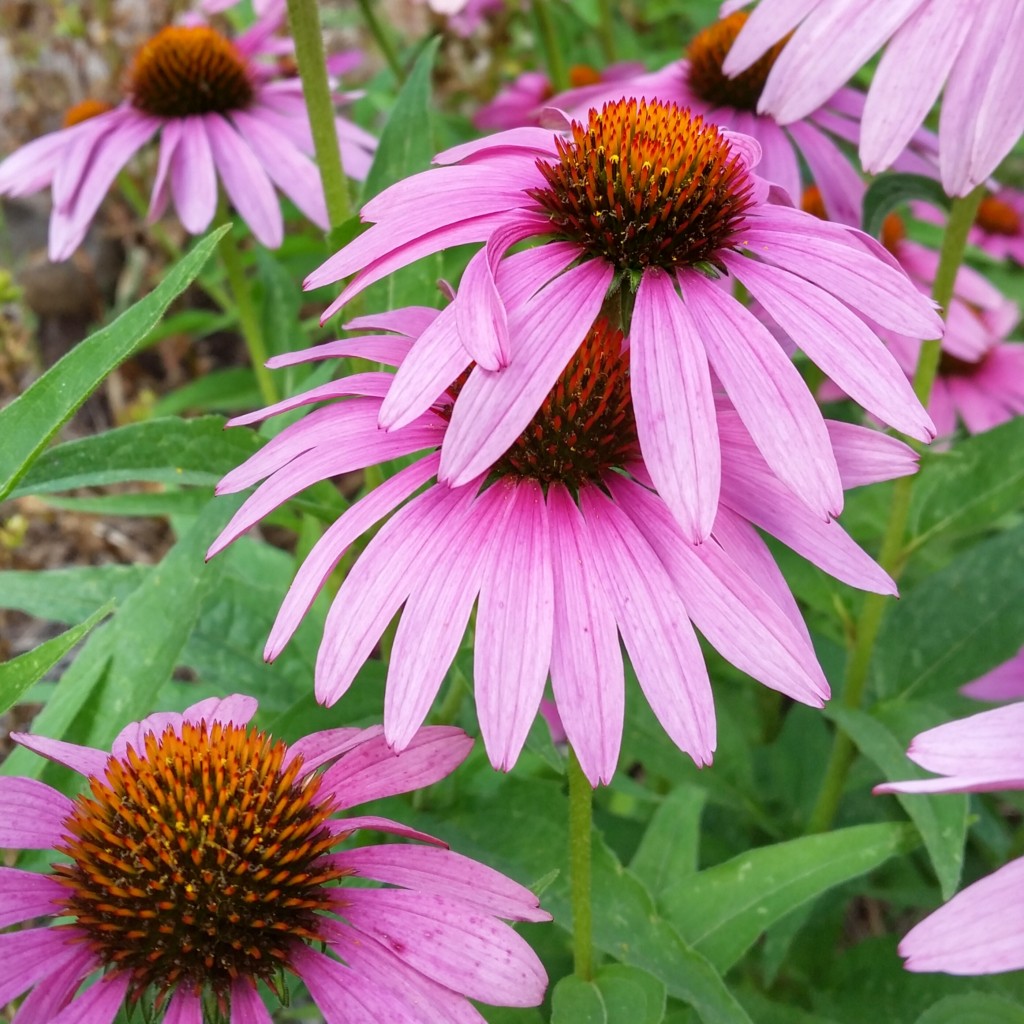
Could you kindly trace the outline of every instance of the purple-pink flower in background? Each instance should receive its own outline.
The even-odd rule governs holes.
[[[338,399],[286,427],[249,460],[220,481],[219,493],[239,492],[263,479],[209,550],[214,555],[288,499],[314,483],[340,473],[425,452],[352,505],[326,532],[300,567],[272,629],[264,657],[277,657],[350,545],[383,521],[344,579],[329,612],[316,666],[316,697],[329,705],[343,696],[395,614],[402,610],[390,657],[384,707],[385,737],[399,750],[414,736],[436,696],[477,605],[473,654],[477,716],[491,764],[506,771],[515,764],[550,677],[563,727],[591,784],[609,780],[615,770],[623,726],[624,674],[620,637],[652,709],[673,741],[700,765],[710,762],[715,745],[715,714],[708,673],[690,620],[726,658],[763,683],[809,705],[821,706],[829,691],[793,596],[756,527],[764,529],[832,575],[861,588],[894,594],[893,582],[838,526],[811,512],[771,470],[736,413],[724,401],[710,408],[721,450],[721,493],[709,539],[695,546],[684,537],[642,463],[631,393],[637,345],[625,346],[622,333],[600,318],[568,357],[532,419],[494,463],[463,485],[437,482],[445,438],[467,394],[463,376],[447,391],[447,367],[438,359],[435,401],[411,422],[386,432],[377,427],[383,400],[398,378],[384,372],[348,376],[232,422],[249,424],[307,404]],[[275,358],[274,367],[339,356],[361,356],[394,366],[430,349],[424,338],[455,338],[457,300],[442,312],[416,307],[364,318],[350,326],[394,330],[397,334],[351,338]],[[851,424],[828,423],[825,427],[845,488],[914,471],[914,453],[897,440]],[[518,314],[517,295],[532,287],[520,268],[535,250],[503,260],[496,283],[511,312],[510,337],[526,336],[536,326],[536,345],[553,350],[575,329],[576,310],[567,302]]]
[[[961,687],[960,692],[964,695],[980,701],[1007,701],[1024,699],[1024,647],[1015,656],[982,676]]]
[[[886,49],[872,77],[861,123],[860,156],[865,169],[874,174],[894,164],[943,92],[939,123],[939,162],[943,186],[949,195],[964,195],[989,177],[1024,132],[1024,2],[1013,0],[760,0],[726,59],[723,69],[732,76],[742,73],[783,38],[789,38],[767,78],[758,108],[786,124],[802,119],[822,105],[884,45]],[[723,14],[749,5],[749,0],[725,0]]]
[[[400,756],[389,750],[379,727],[333,729],[307,735],[290,746],[249,725],[257,701],[235,695],[201,701],[181,714],[159,713],[126,727],[113,743],[112,753],[27,734],[13,734],[15,741],[85,776],[90,789],[74,801],[32,778],[0,778],[0,846],[12,850],[55,850],[64,856],[49,875],[0,867],[0,927],[50,916],[61,920],[0,935],[0,1007],[27,991],[16,1018],[26,1024],[111,1024],[122,1004],[152,998],[169,1024],[202,1024],[202,997],[212,997],[231,1024],[271,1024],[257,982],[281,995],[285,971],[301,978],[329,1024],[484,1022],[466,998],[508,1005],[537,1005],[548,980],[534,952],[501,918],[520,921],[550,920],[530,891],[488,867],[449,851],[441,841],[383,817],[334,817],[358,804],[427,786],[450,774],[467,755],[473,742],[457,728],[432,727],[421,730]],[[375,830],[429,845],[388,844],[336,850],[356,830]],[[345,878],[372,880],[394,888],[344,886]]]
[[[717,511],[722,471],[712,369],[771,470],[823,521],[843,508],[842,486],[827,427],[803,379],[774,337],[729,290],[737,280],[771,313],[786,334],[857,400],[885,422],[923,441],[932,438],[933,426],[891,354],[864,319],[921,339],[941,336],[942,323],[931,305],[876,243],[855,230],[767,201],[770,186],[753,172],[761,150],[753,140],[720,130],[672,104],[620,100],[559,132],[541,128],[516,128],[440,154],[440,166],[397,183],[367,203],[361,215],[373,225],[308,277],[307,286],[321,286],[355,274],[325,318],[369,285],[429,253],[465,243],[485,243],[469,261],[450,315],[419,336],[414,353],[399,373],[403,385],[382,407],[381,425],[390,430],[415,421],[470,362],[477,364],[463,387],[443,449],[440,478],[451,485],[467,484],[490,466],[524,430],[603,310],[630,336],[632,389],[640,449],[659,492],[692,543],[708,537]],[[511,306],[494,283],[512,245],[528,240],[546,241],[513,258],[519,280]],[[552,333],[547,324],[567,319],[566,329]]]
[[[968,242],[998,260],[1011,259],[1018,264],[1024,266],[1024,192],[1008,186],[998,186],[993,192],[982,199],[973,223],[968,234]],[[945,224],[945,213],[926,203],[914,203],[911,208],[920,219],[940,224]]]
[[[312,158],[313,143],[300,80],[280,75],[266,57],[275,57],[280,49],[273,40],[283,12],[276,5],[266,17],[232,40],[210,26],[193,22],[164,28],[140,48],[128,73],[124,99],[118,106],[31,141],[0,164],[0,195],[24,196],[52,186],[53,206],[49,230],[49,253],[51,260],[66,260],[81,243],[98,208],[120,171],[155,136],[159,136],[159,154],[149,207],[150,220],[160,218],[172,198],[180,221],[191,234],[205,232],[216,213],[219,181],[231,203],[262,244],[276,248],[283,241],[283,222],[275,186],[291,199],[302,213],[324,229],[329,225],[319,172]],[[357,179],[365,178],[376,142],[368,133],[339,116],[337,122],[346,172]]]
[[[1013,861],[968,887],[908,932],[898,948],[908,970],[966,975],[998,973],[1024,968],[1024,858]],[[875,788],[875,793],[969,793],[1024,788],[1024,704],[1013,704],[936,727],[914,737],[907,754],[913,762],[943,777],[886,783]]]

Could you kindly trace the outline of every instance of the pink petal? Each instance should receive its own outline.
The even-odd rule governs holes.
[[[438,309],[426,306],[407,306],[397,309],[381,311],[353,318],[344,324],[344,330],[367,329],[389,331],[415,338],[424,332],[437,318],[441,313]]]
[[[524,479],[515,483],[496,483],[491,490],[504,490],[503,499],[511,504],[501,532],[495,539],[484,567],[477,616],[474,649],[474,687],[480,728],[491,763],[500,770],[509,771],[518,758],[541,699],[551,659],[554,607],[553,572],[547,508],[540,485],[535,481]]]
[[[231,427],[250,425],[303,406],[334,398],[357,396],[364,397],[383,398],[393,378],[391,374],[380,372],[355,373],[337,380],[333,380],[253,412],[237,416],[229,420],[226,426]]]
[[[343,819],[331,819],[324,826],[342,841],[358,830],[374,830],[447,848],[447,844],[442,840],[389,819],[376,816],[359,816]]]
[[[67,818],[73,813],[74,803],[66,797],[42,782],[22,777],[0,778],[0,847],[16,850],[29,849],[50,849],[60,843]]]
[[[644,459],[659,492],[681,526],[684,537],[692,543],[700,543],[710,533],[717,508],[721,479],[721,468],[712,384],[703,342],[687,306],[679,296],[672,278],[662,270],[646,270],[637,291],[630,333],[630,379],[639,440]]]
[[[102,751],[89,747],[25,733],[11,732],[11,739],[19,744],[52,761],[62,764],[86,777],[103,777],[110,755]]]
[[[54,1018],[71,1000],[84,977],[100,966],[94,954],[78,944],[71,955],[50,960],[48,967],[52,973],[46,977],[23,999],[15,1017],[16,1024],[51,1024]]]
[[[790,32],[816,7],[820,0],[775,0],[766,4],[760,4],[753,10],[723,62],[723,71],[731,77],[746,69],[777,41]],[[725,0],[719,13],[722,18],[747,5],[751,0]]]
[[[266,361],[267,368],[274,369],[332,358],[358,357],[392,366],[399,366],[407,357],[411,348],[411,340],[391,335],[370,335],[359,337],[343,339],[316,345],[308,348],[273,356]]]
[[[745,425],[773,471],[813,510],[823,518],[840,513],[843,505],[843,493],[827,431],[817,405],[797,371],[764,326],[745,308],[698,273],[687,271],[680,275],[684,296],[701,332],[712,363]]]
[[[67,1007],[52,1019],[51,1024],[112,1024],[123,1003],[131,977],[128,971],[105,976],[80,995]]]
[[[0,867],[0,929],[38,917],[55,916],[66,903],[67,889],[50,876],[8,867]]]
[[[154,179],[147,218],[147,223],[154,223],[161,218],[166,210],[170,197],[169,173],[173,155],[180,141],[181,129],[181,121],[176,119],[166,122],[160,135],[160,139],[157,171]]]
[[[1020,742],[1021,729],[1024,724],[1024,704],[1013,704],[976,714],[965,719],[944,724],[920,734],[913,739],[907,755],[923,768],[939,774],[951,776],[963,775],[1014,778],[1024,777],[1024,749]],[[955,778],[949,782],[955,788]]]
[[[809,121],[792,123],[787,130],[799,148],[807,163],[815,183],[819,187],[826,210],[831,220],[855,226],[860,225],[865,184],[852,163],[828,136]]]
[[[918,467],[918,454],[907,445],[895,438],[873,429],[839,421],[826,420],[844,489],[848,489],[915,473]]]
[[[232,983],[231,992],[231,1024],[272,1024],[272,1018],[254,984],[247,980],[239,978]],[[180,1024],[202,1024],[201,1011],[200,1016],[192,1020],[183,1020]],[[171,1024],[167,1019],[163,1024]]]
[[[183,988],[179,988],[175,993],[168,1006],[164,1019],[163,1024],[203,1024],[202,1002],[199,997]],[[254,1024],[259,1024],[259,1017],[246,1017],[243,1021],[239,1014],[238,1024],[246,1024],[250,1021]],[[235,990],[233,986],[232,993],[232,1024],[236,1024]],[[265,1015],[264,1020],[269,1023],[269,1017]]]
[[[233,694],[223,698],[213,697],[205,699],[186,708],[182,716],[184,722],[196,724],[204,721],[209,727],[216,723],[233,725],[243,727],[249,723],[258,709],[258,701],[249,695]]]
[[[282,765],[286,767],[298,757],[302,758],[302,776],[304,777],[326,763],[334,760],[363,743],[382,734],[382,726],[376,725],[365,728],[353,727],[342,727],[321,731],[307,735],[290,744]]]
[[[0,1006],[4,1006],[38,982],[52,975],[56,977],[74,965],[81,965],[81,947],[71,940],[81,935],[73,930],[46,927],[21,930],[0,934],[0,960],[4,965],[3,974],[0,978]],[[95,964],[95,957],[89,959]]]
[[[1016,700],[1024,698],[1024,648],[1022,651],[1006,662],[961,688],[960,693],[977,700],[996,701]]]
[[[200,234],[207,229],[216,211],[218,190],[215,164],[204,117],[192,115],[177,122],[180,135],[172,157],[170,171],[172,193],[176,209],[183,225],[190,234]]]

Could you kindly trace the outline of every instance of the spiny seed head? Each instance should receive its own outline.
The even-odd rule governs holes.
[[[704,29],[693,38],[688,48],[688,85],[694,94],[713,106],[727,106],[746,111],[755,112],[768,75],[789,37],[779,41],[755,63],[735,78],[728,78],[723,74],[722,66],[727,55],[748,17],[746,12],[738,11]]]
[[[134,106],[145,113],[162,117],[180,117],[243,109],[249,105],[255,93],[245,61],[227,38],[208,26],[168,26],[141,47],[128,74],[127,91]]]
[[[570,140],[557,139],[558,162],[541,159],[537,164],[548,185],[528,192],[551,220],[555,234],[580,244],[591,256],[606,259],[622,271],[638,272],[648,267],[676,268],[714,260],[717,251],[728,244],[752,201],[753,182],[742,160],[715,126],[673,104],[622,99],[590,112],[587,124],[572,122]]]
[[[1021,232],[1021,217],[1017,210],[1009,203],[994,196],[986,196],[980,203],[976,217],[976,224],[985,231],[991,234],[1013,236]]]
[[[63,128],[69,128],[113,109],[111,104],[101,100],[88,98],[70,107],[65,113],[63,120]]]
[[[531,422],[494,468],[497,474],[533,478],[545,483],[560,481],[574,489],[588,481],[599,480],[606,470],[622,466],[637,455],[637,434],[630,393],[628,351],[622,351],[623,334],[603,319],[599,319],[566,367]]]
[[[66,824],[66,840],[60,849],[72,862],[55,866],[55,877],[68,889],[60,914],[77,918],[76,927],[107,969],[130,973],[129,997],[135,1001],[148,989],[161,1000],[179,985],[197,991],[205,987],[223,1002],[234,978],[245,977],[273,984],[281,968],[288,968],[297,943],[319,940],[318,913],[330,909],[326,885],[343,875],[320,860],[336,842],[324,824],[333,810],[330,801],[318,800],[319,776],[302,777],[301,756],[284,765],[286,746],[255,730],[228,724],[202,722],[146,735],[141,753],[130,747],[125,758],[110,757],[104,779],[90,779],[91,795],[80,795]]]

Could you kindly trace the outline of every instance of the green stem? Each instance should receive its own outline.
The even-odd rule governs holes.
[[[600,26],[600,41],[605,62],[611,64],[616,60],[615,29],[613,22],[611,0],[599,0]]]
[[[405,73],[392,40],[377,17],[373,7],[374,0],[356,0],[369,30],[376,42],[384,57],[386,62],[399,83],[405,82]]]
[[[864,699],[874,648],[888,603],[887,597],[867,593],[856,624],[840,700],[844,708],[858,711]],[[965,197],[954,199],[944,235],[937,272],[933,285],[933,297],[945,315],[952,297],[955,279],[963,258],[968,231],[974,220],[984,189],[980,187]],[[856,746],[846,733],[838,729],[817,800],[808,820],[806,831],[810,834],[829,830],[837,813],[849,770],[856,756]],[[911,504],[914,475],[895,480],[888,519],[878,559],[881,566],[894,580],[898,580],[906,563],[908,551],[904,540]],[[914,375],[914,391],[923,405],[928,403],[939,362],[941,338],[923,343]]]
[[[569,834],[570,878],[573,933],[574,971],[576,976],[589,981],[593,974],[592,917],[591,895],[592,813],[593,790],[580,765],[574,750],[570,746],[568,768],[569,792]]]
[[[318,9],[316,0],[288,0],[290,30],[295,43],[295,55],[312,132],[317,163],[320,171],[330,226],[334,229],[350,218],[353,212],[342,164],[340,144],[338,140],[334,107],[329,85]]]
[[[246,279],[239,252],[230,230],[220,240],[218,248],[234,300],[241,332],[248,350],[261,395],[266,404],[273,404],[278,398],[272,375],[266,366],[267,354],[261,327]],[[230,223],[230,218],[223,214],[218,217],[219,223]]]
[[[544,0],[532,0],[532,8],[545,53],[548,75],[555,93],[561,93],[569,88],[569,79],[565,63],[547,4]]]

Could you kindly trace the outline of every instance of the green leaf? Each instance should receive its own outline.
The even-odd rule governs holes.
[[[142,717],[159,703],[159,691],[170,677],[207,593],[212,590],[219,574],[219,563],[204,564],[204,554],[209,544],[241,502],[238,498],[213,500],[158,566],[152,567],[139,587],[123,602],[110,622],[94,631],[33,724],[34,731],[53,738],[63,738],[104,749],[125,725]],[[40,776],[47,762],[25,750],[16,750],[0,766],[0,774]]]
[[[595,977],[595,982],[603,999],[608,1024],[660,1024],[664,1017],[666,1004],[666,987],[663,982],[647,972],[635,967],[622,964],[611,964],[602,967]]]
[[[252,370],[247,367],[235,367],[210,372],[186,384],[163,397],[155,403],[152,414],[154,418],[173,416],[191,410],[206,412],[236,412],[258,407],[263,401]]]
[[[880,634],[873,660],[877,690],[882,697],[945,694],[981,675],[1015,655],[1024,640],[1024,525],[1019,525],[964,551],[948,565],[905,592],[898,604],[891,608]]]
[[[374,159],[363,187],[362,199],[364,203],[390,185],[412,174],[427,169],[434,155],[431,125],[431,71],[441,40],[439,35],[425,44],[401,90],[382,131]]]
[[[258,246],[255,251],[263,335],[270,353],[275,354],[301,348],[308,344],[300,328],[300,314],[303,298],[297,277],[284,266],[269,252]]]
[[[170,304],[197,276],[227,227],[212,233],[200,241],[171,270],[155,290],[119,317],[115,322],[78,344],[0,413],[0,500],[6,497],[49,441],[111,371],[141,347]]]
[[[86,486],[99,486],[128,481],[160,482],[170,484],[213,484],[255,452],[264,443],[258,435],[247,429],[225,429],[223,417],[209,416],[188,420],[171,418],[141,422],[56,446],[40,456],[13,495],[45,493]]]
[[[595,984],[571,975],[561,979],[556,985],[552,994],[552,1009],[551,1024],[609,1024],[609,1020],[600,991]]]
[[[947,997],[934,1004],[917,1019],[916,1024],[1024,1024],[1024,1007],[994,995],[978,992],[967,995],[956,995]]]
[[[684,940],[692,944],[722,973],[735,964],[767,927],[807,901],[841,883],[865,874],[896,854],[912,848],[917,843],[915,832],[906,825],[888,823],[852,827],[826,834],[809,836],[756,849],[694,875],[665,890],[659,905]]]
[[[42,499],[50,507],[76,512],[103,516],[146,517],[166,517],[197,514],[214,497],[210,488],[191,488],[183,491],[173,491],[88,495],[77,497],[56,497],[49,495]]]
[[[141,585],[152,567],[142,565],[104,565],[38,572],[29,571],[0,573],[0,607],[16,610],[48,620],[69,624],[77,623],[91,615],[111,597],[119,604]]]
[[[18,701],[23,694],[55,665],[115,607],[115,601],[109,601],[85,621],[20,656],[0,665],[0,713],[5,711]]]
[[[962,868],[967,827],[968,799],[965,794],[894,794],[921,834],[941,887],[944,901],[950,899],[958,887]],[[884,772],[887,781],[923,777],[927,775],[908,760],[905,753],[910,739],[918,732],[936,724],[936,716],[929,715],[925,721],[920,718],[925,709],[902,707],[889,709],[889,723],[866,713],[835,707],[828,710],[829,715],[843,728],[862,752]],[[892,730],[899,727],[899,736]]]
[[[921,470],[915,482],[910,521],[910,535],[917,545],[944,533],[961,534],[986,528],[1002,516],[1024,506],[1024,417],[1018,417],[1005,424],[961,440],[948,452],[925,453]]]
[[[885,217],[895,209],[914,199],[923,199],[945,210],[950,208],[951,201],[942,188],[941,184],[935,179],[921,175],[901,173],[888,173],[874,179],[865,194],[863,204],[863,230],[874,238],[880,234]]]
[[[673,790],[662,802],[651,819],[629,868],[657,899],[664,888],[684,876],[693,874],[697,871],[700,835],[700,820],[707,798],[707,790],[685,783]]]

